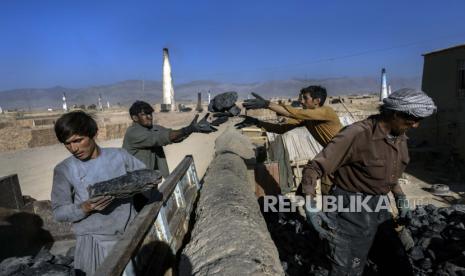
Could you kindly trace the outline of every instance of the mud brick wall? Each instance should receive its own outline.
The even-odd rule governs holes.
[[[8,127],[10,127],[14,126],[14,123],[12,122],[0,122],[0,129]]]
[[[21,128],[15,127],[6,127],[4,128],[0,128],[0,152],[10,151],[15,150],[26,148],[28,147],[28,144],[31,139],[31,134],[30,129]]]
[[[33,127],[34,123],[32,119],[19,119],[21,120],[16,120],[16,125],[22,127]]]
[[[37,147],[51,145],[59,143],[59,142],[56,137],[53,127],[45,127],[43,128],[31,129],[31,139],[28,144],[29,147]]]
[[[121,123],[117,124],[104,124],[103,126],[99,126],[99,130],[98,139],[103,140],[107,140],[120,138],[124,137],[124,135],[127,129],[130,125],[132,123]]]
[[[52,126],[56,123],[54,122],[58,119],[52,118],[48,118],[50,119],[34,119],[33,122],[34,126]]]
[[[48,127],[44,127],[36,128],[31,129],[31,139],[28,143],[28,147],[38,147],[51,145],[59,143],[54,132],[54,128],[52,126]],[[120,123],[118,124],[107,124],[99,125],[99,131],[97,139],[101,140],[105,140],[121,138],[124,136],[126,130],[131,123]]]

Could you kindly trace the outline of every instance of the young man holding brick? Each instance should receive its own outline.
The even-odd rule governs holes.
[[[136,214],[133,204],[132,198],[118,199],[108,196],[99,197],[90,199],[86,188],[90,185],[115,178],[124,175],[129,172],[145,168],[144,164],[123,149],[111,148],[100,148],[95,141],[98,129],[97,124],[91,116],[81,111],[76,111],[65,114],[58,119],[55,125],[55,132],[58,139],[72,155],[61,162],[54,168],[53,185],[51,195],[52,209],[55,220],[65,222],[72,222],[73,230],[76,235],[76,243],[74,265],[77,275],[91,275],[103,261],[114,245],[125,231],[134,218]],[[126,269],[131,269],[130,264]]]

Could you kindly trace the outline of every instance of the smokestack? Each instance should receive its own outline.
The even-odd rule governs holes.
[[[386,72],[385,68],[382,68],[381,75],[381,83],[380,96],[380,100],[381,102],[384,98],[388,97],[388,90],[387,85]]]
[[[201,92],[198,92],[198,100],[197,104],[196,111],[200,112],[204,111],[203,110],[201,99]]]
[[[166,112],[167,111],[171,110],[172,111],[176,110],[176,108],[174,98],[174,92],[172,76],[171,72],[171,68],[169,60],[169,56],[168,49],[164,47],[163,52],[163,104]]]
[[[3,110],[1,106],[0,107],[0,114],[3,114]]]
[[[391,89],[391,85],[388,85],[388,96],[392,93]]]
[[[98,103],[99,110],[102,111],[103,109],[102,101],[101,94],[99,94]]]
[[[66,101],[66,96],[64,92],[63,94],[63,98],[62,96],[63,104],[62,106],[64,111],[67,112],[68,110],[67,104]]]
[[[208,92],[208,104],[210,104],[211,98],[211,94],[209,90]]]

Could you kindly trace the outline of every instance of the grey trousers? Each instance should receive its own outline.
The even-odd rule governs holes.
[[[327,256],[331,264],[330,275],[362,275],[370,249],[380,226],[388,225],[392,218],[391,214],[387,209],[382,209],[377,212],[369,212],[362,208],[360,210],[345,212],[335,211],[326,213],[330,220],[334,222],[335,229],[331,230],[334,234],[332,238],[328,240],[328,249]],[[361,193],[354,193],[343,190],[335,185],[331,191],[331,196],[337,196],[339,206],[346,208],[350,207],[350,201],[359,197],[358,200],[363,200],[368,196],[366,204],[371,210],[375,210],[381,200],[381,196],[363,194]],[[392,239],[392,235],[397,236],[391,223],[389,233]]]
[[[104,260],[118,240],[119,240],[120,236],[112,235],[97,235],[81,235],[76,237],[76,242],[74,266],[77,275],[93,275],[98,267],[102,264]],[[135,273],[133,261],[130,261],[122,275],[135,275]]]

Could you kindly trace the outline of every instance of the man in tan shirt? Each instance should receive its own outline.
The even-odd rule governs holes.
[[[252,109],[267,108],[275,112],[279,115],[286,117],[286,122],[282,124],[274,124],[260,121],[252,117],[248,117],[242,122],[236,125],[240,126],[255,124],[260,127],[262,127],[267,131],[281,134],[297,127],[305,126],[315,139],[324,147],[325,147],[332,138],[338,133],[342,126],[336,113],[333,108],[324,105],[327,95],[326,88],[319,86],[310,86],[300,90],[299,99],[304,109],[300,109],[281,104],[273,103],[264,99],[256,93],[252,93],[257,99],[249,99],[244,101],[243,106],[247,109]]]
[[[367,256],[379,226],[389,225],[389,231],[383,231],[386,239],[392,239],[393,243],[400,243],[391,225],[391,215],[387,209],[378,209],[387,198],[389,191],[394,194],[401,219],[406,217],[408,210],[406,197],[397,181],[405,169],[409,161],[406,132],[409,128],[417,128],[421,119],[431,116],[437,108],[431,98],[421,91],[410,89],[402,89],[392,93],[389,97],[383,100],[383,104],[380,108],[380,113],[346,127],[330,141],[323,151],[318,154],[304,169],[302,182],[303,192],[308,195],[306,209],[307,219],[320,235],[328,240],[330,249],[327,255],[332,265],[330,275],[362,275]],[[338,209],[324,213],[310,208],[315,205],[315,192],[316,180],[326,174],[333,174],[334,187],[331,191],[331,195],[325,197],[336,201]],[[385,275],[407,275],[411,274],[411,269],[407,261],[402,264],[385,268],[393,273]],[[352,208],[342,211],[339,206],[350,207],[356,201],[363,201],[371,210]],[[402,254],[398,252],[393,252],[390,257],[394,258],[393,254]],[[387,251],[385,255],[391,255]]]
[[[300,109],[280,104],[273,103],[264,99],[256,93],[251,93],[257,98],[245,100],[243,106],[247,109],[267,108],[286,118],[286,122],[282,124],[276,124],[260,121],[256,118],[248,117],[242,122],[236,125],[239,128],[253,124],[265,129],[266,131],[281,134],[291,130],[297,127],[305,126],[310,133],[321,146],[325,147],[334,136],[338,133],[342,126],[336,113],[333,108],[324,105],[327,96],[327,92],[325,88],[320,86],[310,86],[305,88],[301,89],[299,96],[299,101],[301,102],[303,109]],[[330,191],[331,183],[329,177],[325,176],[321,181],[321,193],[326,194]],[[298,186],[297,193],[301,193],[302,186]]]

